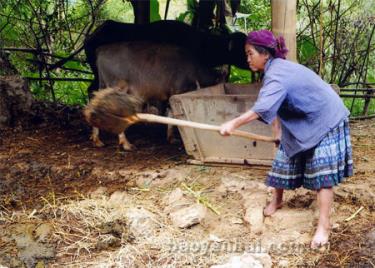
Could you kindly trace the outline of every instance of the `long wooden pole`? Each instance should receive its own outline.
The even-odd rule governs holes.
[[[297,62],[296,51],[296,4],[297,6],[296,0],[271,0],[272,20],[272,30],[275,35],[278,36],[282,35],[285,39],[286,45],[289,51],[287,55],[287,59]]]
[[[202,123],[195,122],[191,121],[172,118],[160,116],[152,114],[137,113],[133,118],[134,122],[139,121],[154,123],[168,124],[178,126],[188,127],[212,131],[219,132],[221,128],[220,126]],[[275,138],[256,134],[244,131],[238,130],[234,130],[231,135],[249,139],[254,140],[277,143],[278,142]],[[131,121],[133,117],[128,117],[126,121]]]

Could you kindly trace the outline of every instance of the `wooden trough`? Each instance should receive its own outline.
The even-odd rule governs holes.
[[[227,83],[201,89],[183,94],[175,95],[170,98],[170,102],[174,118],[194,121],[204,123],[219,125],[241,114],[251,108],[256,100],[260,88],[260,84],[231,84]],[[187,153],[194,158],[188,161],[194,164],[202,164],[206,163],[217,164],[237,164],[260,165],[271,165],[276,149],[274,144],[265,142],[248,140],[236,137],[224,137],[217,133],[201,130],[183,127],[178,127]],[[259,121],[254,121],[240,128],[240,129],[257,134],[268,136],[273,136],[272,127]]]

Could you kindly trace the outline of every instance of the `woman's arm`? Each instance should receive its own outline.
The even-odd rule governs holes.
[[[254,112],[251,109],[243,114],[221,125],[220,134],[226,136],[230,135],[233,131],[243,125],[259,118],[258,114]]]

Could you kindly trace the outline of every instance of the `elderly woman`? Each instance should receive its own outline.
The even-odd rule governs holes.
[[[319,208],[319,222],[310,247],[315,248],[328,243],[330,230],[330,213],[333,201],[333,192],[332,187],[338,185],[344,178],[353,175],[353,166],[348,119],[349,112],[339,97],[328,84],[312,71],[302,65],[286,60],[285,56],[287,51],[283,37],[277,38],[269,30],[261,30],[249,33],[245,47],[248,63],[251,70],[264,73],[263,84],[256,102],[251,109],[238,117],[223,124],[220,131],[222,135],[230,135],[232,131],[244,124],[258,119],[270,125],[276,118],[281,127],[280,145],[273,162],[272,168],[267,177],[266,184],[274,188],[272,201],[264,208],[264,216],[270,216],[282,207],[283,189],[295,189],[302,186],[317,192]]]

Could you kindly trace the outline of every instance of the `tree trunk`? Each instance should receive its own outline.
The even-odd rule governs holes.
[[[131,5],[132,3],[135,19],[134,23],[137,24],[146,24],[150,23],[150,0],[131,0]]]

